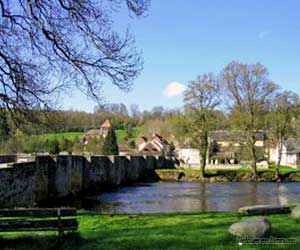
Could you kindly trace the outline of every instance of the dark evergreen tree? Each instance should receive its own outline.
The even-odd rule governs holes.
[[[48,150],[50,154],[58,154],[60,152],[59,143],[57,139],[55,138],[53,139],[48,141]]]
[[[113,128],[110,128],[108,132],[106,137],[105,137],[103,145],[102,150],[103,155],[118,155],[119,153],[117,139],[115,132]]]
[[[8,139],[11,131],[8,122],[8,115],[6,110],[1,108],[0,111],[0,142]]]

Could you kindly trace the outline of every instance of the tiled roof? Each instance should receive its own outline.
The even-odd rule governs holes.
[[[157,138],[161,143],[165,144],[169,144],[167,140],[162,136],[156,133],[155,133],[152,138],[153,139]]]
[[[128,152],[132,150],[127,146],[129,145],[123,144],[119,144],[118,147],[119,151],[124,152]]]
[[[213,140],[220,141],[244,141],[243,135],[242,131],[238,131],[222,130],[218,130],[216,131],[212,131],[209,133],[209,137]],[[257,140],[262,141],[264,140],[264,132],[262,131],[258,131],[256,135],[257,136]]]
[[[111,122],[109,121],[111,120],[106,119],[102,125],[101,127],[104,128],[111,128],[112,126]]]
[[[93,137],[101,136],[102,134],[100,129],[91,129],[93,130],[89,130],[88,133],[87,131],[83,137],[85,140],[88,140]]]

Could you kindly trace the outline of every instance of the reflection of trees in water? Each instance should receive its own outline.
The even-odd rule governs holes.
[[[277,204],[283,205],[287,205],[289,202],[288,203],[288,198],[286,194],[290,191],[289,190],[287,186],[280,183],[276,183],[277,185]]]
[[[268,204],[286,204],[289,202],[299,202],[299,197],[300,183],[247,183],[242,183],[160,183],[144,188],[139,186],[131,188],[125,192],[123,187],[117,191],[107,195],[99,201],[90,201],[86,204],[82,204],[88,209],[96,210],[107,213],[122,213],[170,212],[181,212],[188,211],[192,212],[207,211],[236,211],[240,207],[249,205]]]
[[[206,197],[206,184],[204,183],[200,183],[199,189],[200,197],[201,201],[200,199],[200,211],[208,211],[208,197]]]
[[[250,193],[249,197],[251,202],[251,205],[256,205],[258,202],[258,192],[257,192],[258,190],[257,183],[253,182],[255,183],[251,183],[250,188]]]

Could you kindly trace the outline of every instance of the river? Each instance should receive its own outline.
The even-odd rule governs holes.
[[[281,204],[300,203],[300,183],[276,183],[272,182],[268,183],[242,182],[216,183],[177,182],[159,182],[157,183],[144,183],[134,186],[119,188],[111,192],[107,192],[97,196],[89,198],[86,204],[86,208],[99,211],[103,213],[116,214],[129,213],[127,214],[166,212],[196,212],[219,211],[235,211],[241,206],[265,204]]]

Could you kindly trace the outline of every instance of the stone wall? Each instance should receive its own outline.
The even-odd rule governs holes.
[[[70,196],[87,195],[95,194],[118,186],[155,179],[155,167],[162,164],[163,160],[152,157],[133,156],[128,158],[124,156],[94,156],[89,159],[82,156],[59,156],[55,159],[49,156],[38,156],[35,162],[14,164],[12,168],[4,169],[0,169],[0,207],[29,206],[43,204],[47,201],[52,201],[65,198]]]
[[[30,163],[15,164],[10,168],[0,169],[0,208],[7,207],[17,207],[15,206],[27,207],[34,206],[36,198],[35,193],[35,163],[32,162]]]

